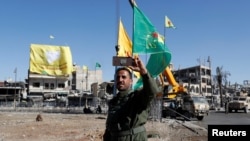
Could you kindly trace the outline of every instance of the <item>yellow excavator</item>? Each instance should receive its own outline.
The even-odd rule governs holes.
[[[183,86],[176,82],[176,81],[171,71],[169,66],[168,66],[159,77],[160,77],[161,82],[163,87],[163,96],[167,96],[167,98],[171,99],[176,98],[176,96],[180,94],[187,93],[187,89],[183,87]],[[166,78],[168,82],[166,84],[164,77],[166,77]]]
[[[178,83],[177,82],[174,77],[172,71],[171,71],[169,66],[168,66],[159,77],[162,84],[163,91],[162,98],[162,117],[166,117],[169,116],[172,118],[182,117],[186,120],[190,120],[190,118],[195,117],[199,120],[202,120],[205,115],[208,115],[209,110],[209,106],[207,101],[204,96],[198,95],[190,95],[188,92],[187,88],[186,88]]]

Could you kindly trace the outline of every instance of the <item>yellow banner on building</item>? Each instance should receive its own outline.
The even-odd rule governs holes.
[[[66,46],[45,45],[37,44],[31,44],[30,49],[30,72],[35,73],[48,75],[57,76],[66,76],[71,74],[73,70],[72,57],[70,47]]]

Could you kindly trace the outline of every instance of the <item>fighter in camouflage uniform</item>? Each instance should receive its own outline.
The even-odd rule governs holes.
[[[132,90],[131,87],[133,83],[132,80],[132,74],[129,69],[125,68],[118,68],[116,72],[116,86],[119,92],[109,103],[109,108],[108,115],[106,123],[106,129],[103,137],[103,141],[147,141],[147,134],[144,125],[147,121],[149,113],[150,107],[151,102],[159,91],[155,81],[150,75],[142,62],[139,58],[135,58],[135,65],[129,67],[134,71],[140,72],[143,80],[143,88],[138,90]]]

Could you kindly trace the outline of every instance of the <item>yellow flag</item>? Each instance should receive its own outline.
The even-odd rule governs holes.
[[[88,67],[84,65],[83,66],[82,68],[84,73],[87,73],[88,71]]]
[[[84,65],[82,68],[84,71],[88,70],[88,67]]]
[[[132,57],[132,43],[122,23],[121,19],[120,18],[119,25],[118,41],[119,48],[118,52],[118,56],[127,57]],[[140,76],[141,75],[137,72],[133,72],[136,77],[139,78]]]
[[[176,28],[171,21],[166,15],[165,17],[165,27],[170,28],[174,28],[175,29]]]
[[[121,20],[119,22],[119,27],[118,42],[119,48],[118,52],[118,56],[122,56],[126,57],[127,56],[131,56],[132,58],[132,43],[126,31],[125,30]]]
[[[31,44],[30,49],[30,72],[55,76],[67,76],[71,74],[73,70],[72,56],[71,53],[70,48],[67,46],[61,46],[47,45],[35,44]]]

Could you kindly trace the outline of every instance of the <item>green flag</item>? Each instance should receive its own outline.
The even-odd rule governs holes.
[[[101,68],[101,65],[97,62],[96,61],[96,66],[94,67],[98,68]]]
[[[139,54],[156,53],[165,52],[169,51],[165,48],[164,43],[164,37],[162,36],[157,32],[155,27],[154,27],[150,21],[143,13],[135,4],[132,4],[134,17],[134,22],[133,41],[133,53]]]
[[[171,54],[169,53],[159,53],[157,54],[151,54],[147,64],[146,67],[148,71],[152,76],[154,78],[158,77],[160,73],[161,74],[164,71],[169,64],[171,59]],[[140,78],[133,86],[134,89],[137,89],[141,87],[142,85],[142,78]]]
[[[134,18],[133,47],[133,53],[142,54],[151,54],[147,64],[146,67],[148,71],[152,76],[154,78],[158,77],[165,69],[169,64],[171,60],[171,54],[169,50],[165,45],[163,36],[159,34],[146,16],[140,11],[136,5],[133,0],[130,0],[132,6],[134,11]],[[142,78],[140,78],[132,88],[137,89],[142,86]]]

